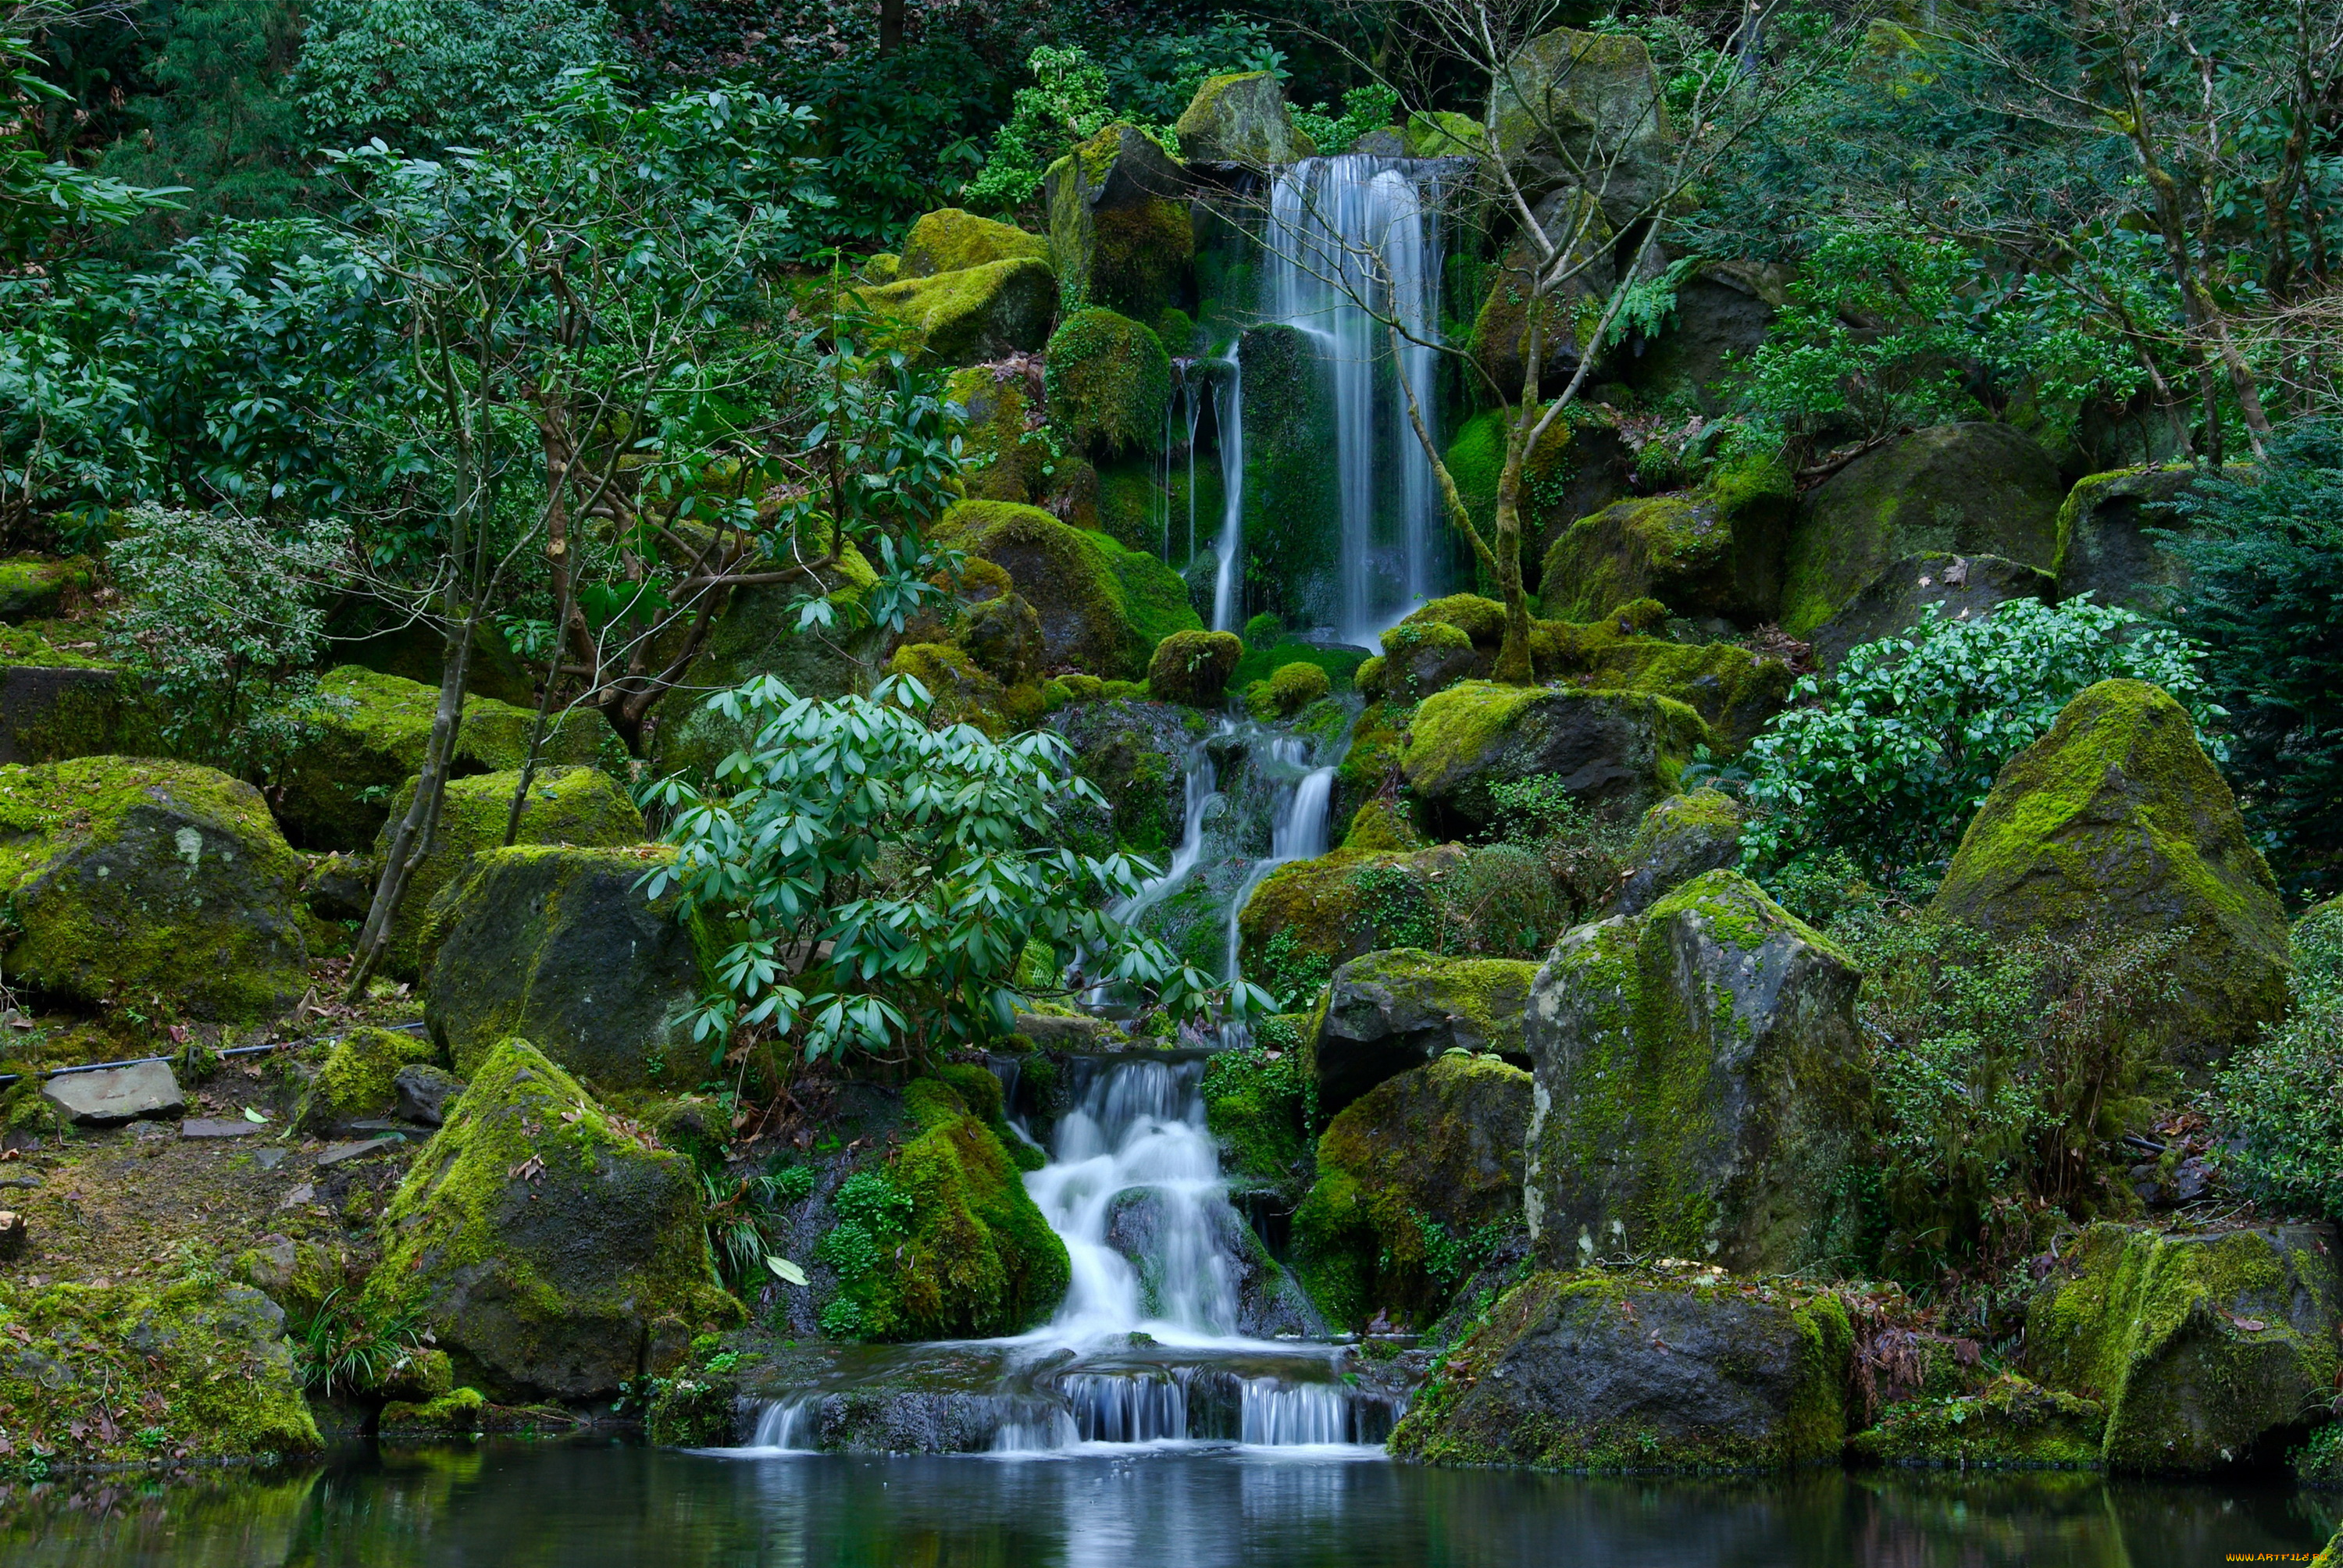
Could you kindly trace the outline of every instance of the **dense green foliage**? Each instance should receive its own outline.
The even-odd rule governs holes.
[[[1913,632],[1852,648],[1835,674],[1804,677],[1794,689],[1791,707],[1771,722],[1744,757],[1746,799],[1757,813],[1743,835],[1744,865],[1759,873],[1841,849],[1875,872],[1931,862],[1949,853],[2006,759],[2046,733],[2067,700],[2098,680],[2125,676],[2159,684],[2189,707],[2202,727],[2217,718],[2187,639],[2127,611],[2084,598],[2052,608],[2031,599],[2014,600],[1973,619],[1946,618],[1934,605]]]
[[[2220,1075],[2212,1107],[2238,1139],[2221,1157],[2255,1197],[2278,1210],[2343,1221],[2343,910],[2331,903],[2311,912],[2298,925],[2294,939],[2296,971],[2293,1010],[2288,1020],[2240,1053]]]
[[[2205,670],[2212,693],[2228,710],[2228,760],[2249,819],[2283,880],[2296,892],[2328,896],[2343,886],[2343,428],[2316,423],[2282,434],[2258,471],[2203,478],[2175,504],[2187,528],[2162,535],[2163,546],[2187,567],[2187,583],[2173,604],[2173,621],[2206,647]]]

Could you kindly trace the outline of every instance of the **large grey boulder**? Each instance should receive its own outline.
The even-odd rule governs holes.
[[[2291,966],[2288,929],[2273,876],[2249,839],[2228,786],[2202,750],[2188,712],[2159,688],[2131,679],[2094,684],[2069,702],[2048,734],[2007,762],[1966,831],[1928,911],[1928,918],[2012,938],[2037,932],[2080,946],[2167,940],[2174,945],[2157,966],[2174,989],[2160,1014],[2170,1032],[2164,1048],[2171,1060],[2188,1069],[2207,1068],[2284,1013]]]
[[[1527,1065],[1522,1024],[1537,965],[1521,960],[1444,958],[1421,949],[1393,949],[1354,959],[1335,970],[1314,1053],[1319,1113],[1329,1118],[1381,1082],[1432,1061],[1450,1049],[1503,1055]]]
[[[2338,1330],[2343,1327],[2343,1281],[2332,1227],[2297,1225],[2173,1235],[2102,1222],[2062,1249],[2054,1272],[2028,1304],[2025,1364],[2037,1381],[2098,1401],[2107,1408],[2102,1461],[2117,1471],[2200,1473],[2278,1459],[2333,1396],[2338,1365]]]
[[[176,1117],[185,1111],[185,1097],[167,1062],[149,1061],[116,1069],[63,1074],[45,1081],[41,1097],[74,1125],[88,1127],[111,1127],[139,1119]]]
[[[491,1050],[510,1036],[530,1040],[558,1065],[604,1091],[656,1085],[671,1061],[679,1072],[693,1073],[690,1016],[710,989],[703,963],[706,933],[677,920],[672,891],[654,903],[639,885],[662,852],[655,848],[591,849],[523,846],[481,852],[468,878],[446,889],[431,912],[424,940],[431,950],[426,1022],[458,1075],[468,1079]]]
[[[1779,622],[1792,637],[1805,638],[1850,603],[1881,573],[1904,557],[1928,552],[1997,556],[2041,568],[2050,568],[2056,556],[2057,516],[2066,492],[2054,460],[2032,437],[2005,424],[1976,422],[1930,427],[1896,438],[1858,457],[1812,492],[1791,531]]]
[[[1535,977],[1524,1030],[1538,1085],[1537,1109],[1527,1135],[1525,1207],[1534,1255],[1549,1266],[1567,1267],[1617,1255],[1670,1254],[1763,1274],[1815,1267],[1839,1259],[1855,1238],[1854,1170],[1869,1117],[1868,1081],[1853,1010],[1862,976],[1845,955],[1736,871],[1710,870],[1634,917],[1608,919],[1569,931]]]
[[[1559,28],[1533,38],[1507,60],[1492,80],[1494,154],[1508,164],[1533,200],[1558,187],[1579,185],[1586,171],[1599,171],[1593,190],[1614,226],[1633,221],[1661,194],[1674,133],[1657,75],[1644,43],[1631,36]]]
[[[1929,605],[1939,606],[1946,620],[1966,620],[1981,617],[2009,599],[2024,598],[2048,602],[2057,597],[2056,579],[2045,569],[1994,555],[1962,556],[1941,552],[1926,552],[1905,557],[1884,569],[1848,603],[1807,634],[1816,661],[1825,670],[1835,670],[1851,648],[1906,632],[1919,625]]]
[[[1686,1269],[1539,1273],[1509,1292],[1436,1369],[1392,1437],[1393,1454],[1438,1462],[1632,1472],[1774,1468],[1838,1460],[1844,1441],[1853,1335],[1845,1305],[1833,1294],[1782,1285],[1757,1292],[1715,1271]]]
[[[1316,149],[1309,137],[1295,128],[1276,75],[1266,70],[1217,75],[1205,78],[1174,127],[1183,160],[1192,165],[1223,165],[1260,170],[1311,156]]]
[[[2190,465],[2140,467],[2087,477],[2075,486],[2059,512],[2055,571],[2057,597],[2062,600],[2090,593],[2099,603],[2117,605],[2150,615],[2163,613],[2169,590],[2183,585],[2186,573],[2180,563],[2148,534],[2153,529],[2186,530],[2187,519],[2172,509],[2171,503],[2187,491],[2201,471]]]
[[[1051,165],[1043,182],[1052,255],[1063,308],[1103,307],[1141,322],[1154,322],[1177,295],[1194,252],[1194,235],[1186,199],[1191,188],[1190,176],[1143,129],[1119,121],[1107,126]]]
[[[1428,698],[1415,709],[1401,759],[1402,773],[1437,826],[1458,831],[1487,828],[1505,815],[1492,789],[1540,776],[1556,778],[1574,798],[1601,810],[1640,810],[1652,799],[1672,790],[1694,749],[1711,739],[1708,727],[1693,709],[1674,699],[1637,692],[1545,689],[1468,679]]]

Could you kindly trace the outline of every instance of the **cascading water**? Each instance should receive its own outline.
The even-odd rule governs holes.
[[[1223,496],[1223,518],[1217,541],[1212,627],[1214,630],[1237,631],[1242,610],[1241,596],[1244,488],[1244,447],[1242,432],[1242,378],[1236,344],[1232,342],[1222,358],[1214,362],[1213,397]]]
[[[1341,520],[1338,630],[1346,641],[1367,644],[1411,608],[1440,591],[1442,522],[1432,466],[1409,417],[1410,396],[1433,437],[1438,438],[1434,389],[1441,254],[1433,195],[1447,166],[1441,162],[1353,154],[1302,161],[1276,177],[1265,239],[1268,315],[1311,336],[1332,378],[1335,467]],[[1385,317],[1401,324],[1401,341],[1395,350]]]

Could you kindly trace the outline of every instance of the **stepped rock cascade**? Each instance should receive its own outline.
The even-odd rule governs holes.
[[[1444,530],[1432,464],[1411,424],[1411,399],[1437,440],[1436,350],[1442,273],[1437,216],[1440,182],[1453,166],[1446,162],[1353,154],[1306,159],[1278,175],[1272,191],[1266,239],[1264,314],[1309,335],[1331,378],[1340,525],[1335,629],[1348,642],[1372,646],[1382,631],[1442,589]],[[1400,323],[1403,340],[1394,351],[1387,319]]]

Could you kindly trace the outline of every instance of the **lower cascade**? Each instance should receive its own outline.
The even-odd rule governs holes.
[[[945,1399],[960,1449],[1031,1454],[1103,1445],[1205,1442],[1270,1448],[1382,1444],[1404,1408],[1404,1395],[1357,1388],[1342,1379],[1351,1347],[1332,1342],[1302,1292],[1232,1204],[1199,1091],[1208,1051],[1186,1051],[1172,1058],[1107,1055],[1081,1061],[1074,1103],[1053,1130],[1048,1164],[1026,1176],[1027,1187],[1069,1251],[1072,1277],[1063,1303],[1047,1326],[1011,1339],[871,1348],[818,1385],[760,1402],[747,1446],[769,1452],[820,1449],[825,1402],[872,1396]]]

